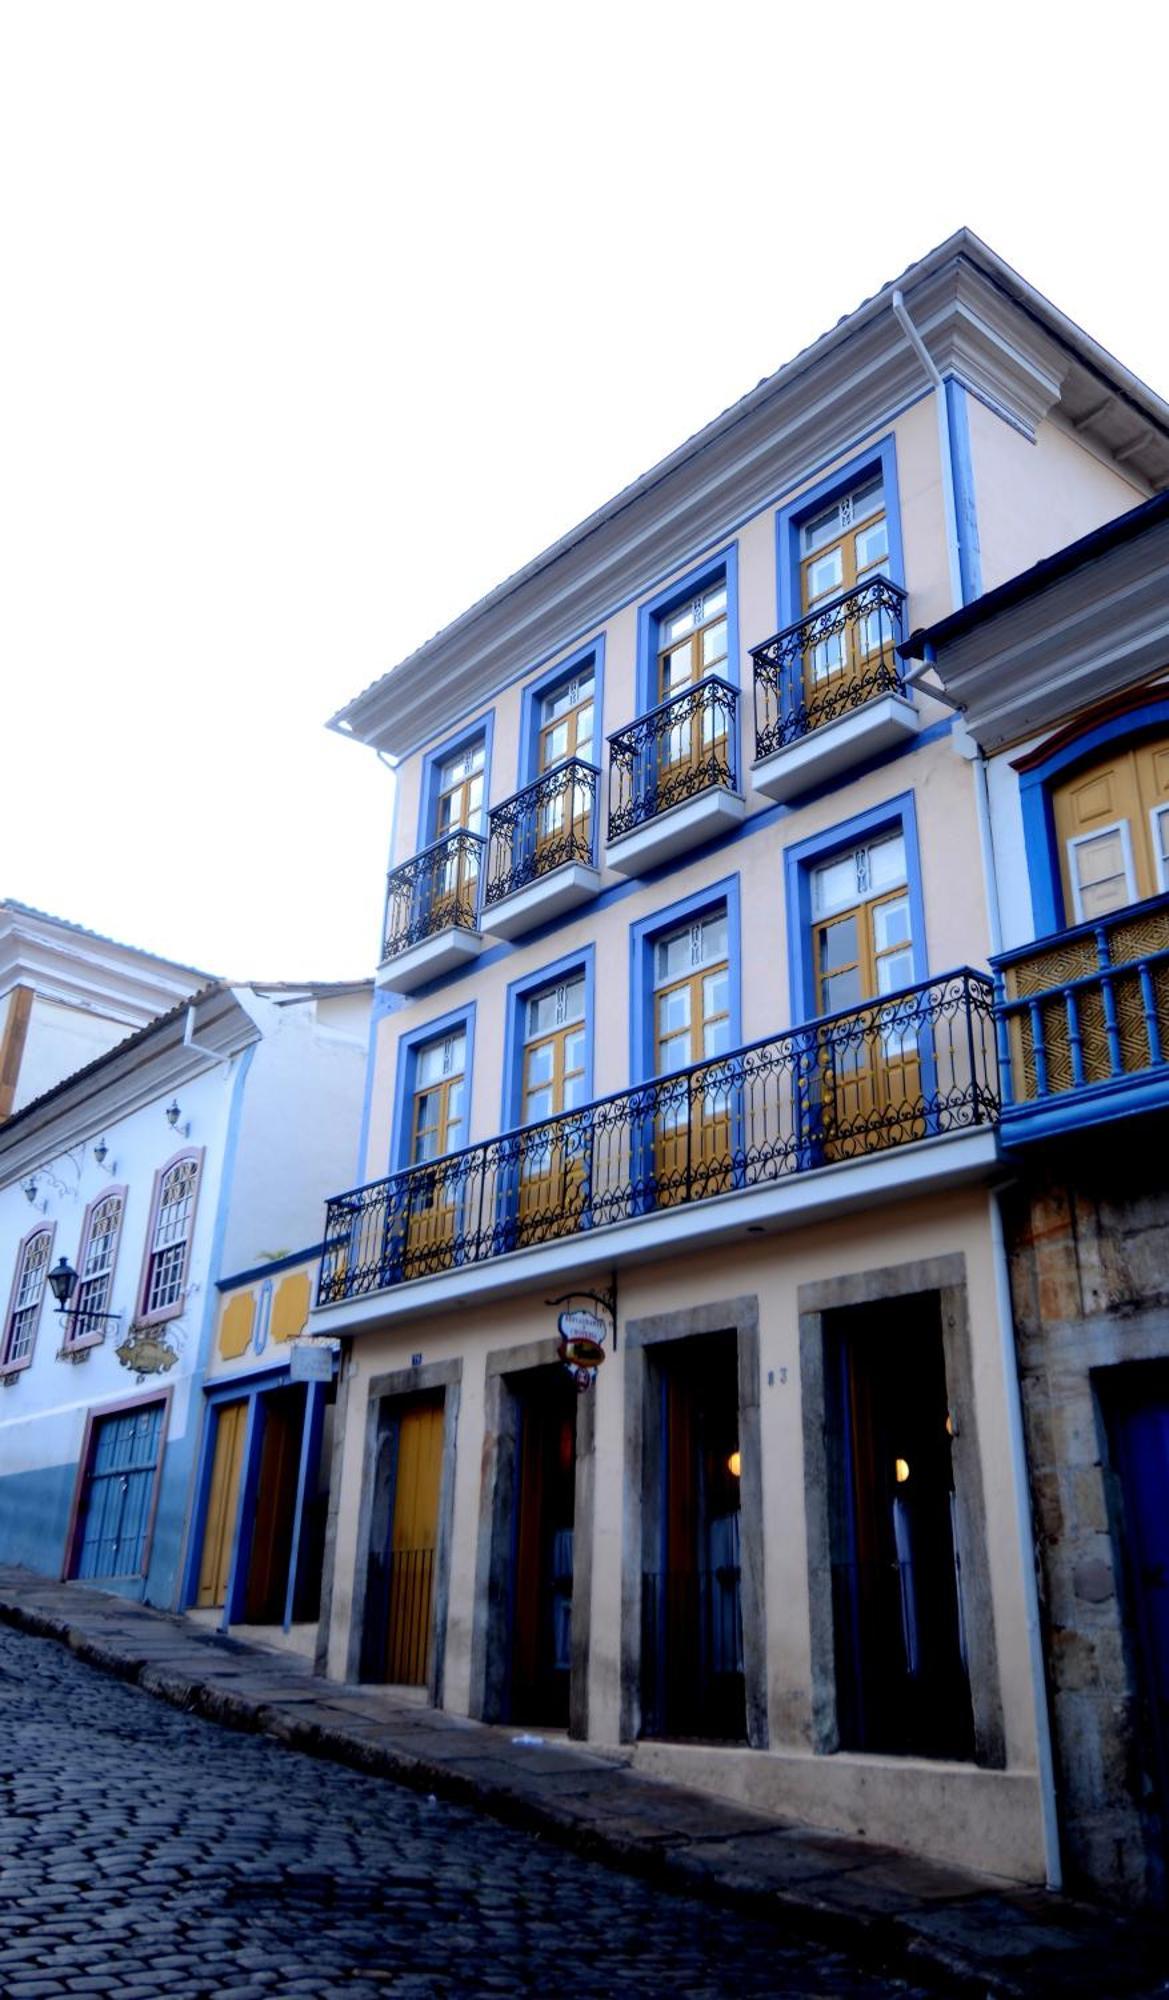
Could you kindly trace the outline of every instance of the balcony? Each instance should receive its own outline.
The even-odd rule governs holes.
[[[488,853],[482,912],[484,929],[509,939],[559,915],[596,895],[601,877],[596,863],[598,770],[574,757],[554,768],[489,813]]]
[[[902,665],[896,650],[902,636],[906,592],[882,576],[840,596],[753,650],[756,744],[752,780],[756,788],[779,802],[795,797],[859,762],[906,741],[921,727],[917,707],[905,689]]]
[[[1060,933],[1053,939],[999,956],[995,962],[999,985],[999,1047],[1003,1094],[1002,1141],[1008,1146],[1062,1135],[1121,1117],[1169,1107],[1169,894],[1161,896]]]
[[[609,804],[607,858],[613,868],[627,875],[639,874],[733,827],[743,819],[746,803],[739,789],[738,690],[719,677],[711,676],[673,696],[630,726],[610,736]]]
[[[560,1252],[544,1260],[578,1273],[592,1264],[678,1251],[748,1227],[780,1226],[871,1203],[884,1188],[904,1193],[953,1184],[994,1164],[998,1095],[992,983],[985,975],[963,969],[855,1010],[817,1021],[342,1194],[329,1202],[317,1306],[331,1307],[445,1273],[448,1297],[454,1280],[519,1251]],[[497,1292],[531,1279],[531,1259],[521,1259]],[[800,1182],[816,1182],[818,1206],[795,1199]],[[895,1163],[880,1157],[910,1147]]]
[[[404,994],[474,959],[485,942],[478,922],[484,837],[459,827],[389,874],[382,962],[374,979],[378,986]]]

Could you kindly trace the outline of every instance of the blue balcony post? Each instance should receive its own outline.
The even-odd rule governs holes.
[[[1111,967],[1110,942],[1106,926],[1100,925],[1094,930],[1101,980],[1101,988],[1109,1056],[1110,1074],[1115,1077],[1121,1074],[1123,1069],[1122,1052]]]
[[[1067,1017],[1073,1084],[1077,1088],[1083,1087],[1086,1081],[1083,1056],[1083,1042],[1077,995],[1072,987],[1064,988],[1064,995]]]
[[[1035,1069],[1037,1097],[1046,1097],[1049,1093],[1045,1037],[1040,1006],[1037,999],[1030,999],[1027,1004],[1032,1033],[1033,1054]]]
[[[1013,1100],[1012,1059],[1009,1022],[1007,1018],[1008,1003],[1005,988],[1005,982],[1001,970],[996,969],[994,975],[994,1003],[996,1035],[1002,1098],[1005,1103]]]
[[[1160,1064],[1163,1060],[1153,978],[1148,963],[1142,960],[1138,964],[1142,1001],[1142,1007],[1147,1038],[1150,1065]]]

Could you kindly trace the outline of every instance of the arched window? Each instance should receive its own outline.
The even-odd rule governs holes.
[[[1120,741],[1088,764],[1080,766],[1051,789],[1052,817],[1058,847],[1065,908],[1069,923],[1086,922],[1169,889],[1169,734],[1134,741]]]
[[[182,1310],[200,1167],[200,1156],[187,1154],[169,1163],[157,1176],[139,1310],[145,1318],[168,1318]]]
[[[31,1360],[41,1308],[53,1237],[53,1227],[41,1227],[25,1238],[20,1248],[7,1319],[0,1370],[7,1371],[28,1366]]]
[[[78,1261],[79,1282],[73,1303],[77,1317],[70,1322],[71,1331],[66,1344],[75,1346],[98,1340],[104,1336],[105,1322],[99,1318],[89,1319],[87,1314],[100,1315],[108,1312],[125,1199],[125,1189],[113,1188],[89,1207],[85,1218]]]

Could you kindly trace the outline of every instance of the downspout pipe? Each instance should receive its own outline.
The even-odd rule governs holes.
[[[1008,1447],[1012,1469],[1012,1491],[1019,1548],[1028,1657],[1033,1687],[1037,1772],[1039,1781],[1046,1887],[1057,1893],[1063,1884],[1051,1724],[1044,1664],[1037,1579],[1037,1556],[1032,1525],[1022,1409],[1000,1190],[990,1189],[988,1198],[994,1278],[1001,1347]]]
[[[951,601],[951,610],[960,609],[964,601],[962,583],[951,437],[944,381],[906,307],[900,289],[892,293],[892,311],[934,388]]]

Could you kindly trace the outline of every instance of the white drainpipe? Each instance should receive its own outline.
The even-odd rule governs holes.
[[[921,336],[909,315],[901,291],[895,290],[892,296],[892,310],[934,387],[951,597],[951,609],[957,610],[963,603],[952,455],[944,382]]]
[[[989,1194],[991,1242],[1014,1506],[1022,1582],[1029,1664],[1032,1682],[1046,1882],[1052,1892],[1063,1887],[1050,1716],[1044,1667],[1034,1541],[1031,1520],[1028,1471],[1007,1259],[999,1195],[993,1189]],[[952,454],[944,382],[897,290],[892,296],[892,310],[934,386],[952,609],[963,605]],[[961,729],[976,767],[975,790],[980,846],[987,888],[988,928],[992,956],[1002,949],[997,867],[990,810],[988,768],[984,751]],[[928,648],[921,667],[911,678],[914,685],[933,664],[932,648]]]

